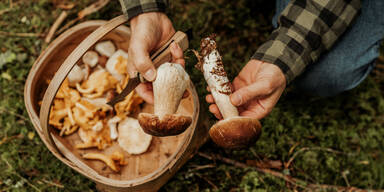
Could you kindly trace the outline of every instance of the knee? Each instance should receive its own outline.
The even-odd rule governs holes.
[[[356,70],[350,71],[347,70],[343,71],[338,70],[322,71],[311,71],[303,76],[304,77],[299,77],[295,83],[298,86],[299,90],[303,91],[312,95],[324,97],[329,97],[334,96],[342,92],[352,89],[358,85],[366,78],[369,73],[373,68],[373,63],[372,65],[368,65],[364,68]]]

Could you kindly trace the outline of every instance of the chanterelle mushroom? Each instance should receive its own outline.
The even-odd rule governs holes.
[[[209,36],[201,41],[201,52],[199,57],[199,62],[196,67],[202,71],[209,87],[216,104],[218,107],[224,119],[218,122],[211,127],[209,133],[213,141],[220,146],[226,148],[239,148],[246,147],[255,142],[258,138],[261,132],[261,123],[256,119],[245,117],[240,117],[237,108],[231,104],[229,96],[232,92],[231,91],[230,84],[225,71],[220,55],[216,49],[216,43],[213,36]]]
[[[154,114],[144,113],[140,113],[138,119],[141,126],[146,133],[156,136],[167,136],[180,134],[188,128],[192,121],[192,117],[178,114],[175,114],[185,91],[190,83],[189,76],[181,65],[172,63],[163,63],[157,70],[157,75],[156,79],[153,83],[154,101]]]

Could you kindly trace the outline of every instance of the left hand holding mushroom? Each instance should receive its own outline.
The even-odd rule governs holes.
[[[136,87],[136,91],[140,96],[142,98],[148,103],[152,104],[154,103],[153,92],[152,82],[148,82],[146,83],[142,83]],[[170,45],[170,49],[172,57],[172,63],[177,63],[183,66],[184,68],[185,62],[183,54],[183,51],[180,46],[176,43],[171,43]]]
[[[259,119],[263,118],[270,113],[280,97],[286,86],[286,80],[281,70],[275,65],[257,60],[250,60],[239,73],[232,83],[234,90],[230,97],[231,103],[239,109],[240,116],[250,117]],[[217,106],[214,102],[212,95],[207,95],[206,100],[208,103],[212,103],[208,109],[219,119],[223,119]]]

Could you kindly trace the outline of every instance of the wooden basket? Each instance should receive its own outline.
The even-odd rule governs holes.
[[[196,153],[198,149],[207,139],[208,126],[198,126],[199,112],[199,103],[197,94],[195,88],[191,84],[190,96],[183,100],[179,108],[178,113],[189,114],[193,120],[191,126],[182,134],[177,136],[157,138],[153,138],[150,149],[145,153],[141,155],[129,156],[125,159],[128,163],[119,173],[115,173],[106,168],[102,162],[84,160],[81,156],[84,150],[75,149],[72,144],[79,139],[77,134],[71,135],[64,138],[59,136],[56,130],[48,125],[48,121],[49,113],[52,102],[60,86],[72,68],[79,60],[85,52],[91,48],[98,41],[107,39],[112,40],[119,49],[127,50],[129,42],[130,30],[128,27],[121,25],[126,22],[125,16],[119,16],[107,22],[99,20],[89,21],[79,24],[68,30],[51,43],[41,54],[34,64],[27,79],[24,92],[27,111],[37,132],[50,151],[59,159],[64,163],[73,169],[96,182],[99,190],[104,191],[156,191],[189,159]],[[148,111],[152,111],[151,106],[147,105],[143,110]],[[51,80],[47,88],[46,80]],[[38,105],[42,99],[42,105]]]

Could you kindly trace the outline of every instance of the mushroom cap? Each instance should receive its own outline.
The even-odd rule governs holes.
[[[189,127],[192,122],[192,118],[191,117],[178,114],[166,114],[163,118],[159,118],[157,115],[146,113],[140,113],[138,117],[139,123],[142,128],[146,133],[151,135],[160,137],[177,135],[182,133]]]
[[[227,119],[222,120],[213,125],[209,131],[210,136],[213,141],[218,145],[224,148],[234,149],[243,148],[247,147],[255,142],[259,137],[261,133],[261,124],[257,119],[244,117],[232,117]]]

